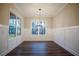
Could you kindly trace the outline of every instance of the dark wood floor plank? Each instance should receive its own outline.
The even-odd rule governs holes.
[[[13,50],[9,53],[5,56],[73,56],[73,55],[61,47],[55,43],[51,41],[24,41],[24,42]]]

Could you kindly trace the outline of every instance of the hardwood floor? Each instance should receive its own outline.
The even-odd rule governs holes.
[[[14,49],[14,50],[7,54],[7,56],[73,56],[73,55],[61,47],[55,43],[51,41],[37,41],[39,42],[35,41],[26,41],[24,42],[20,45]]]

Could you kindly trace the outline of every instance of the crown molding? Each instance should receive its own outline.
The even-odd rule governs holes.
[[[57,16],[57,15],[61,13],[61,11],[69,4],[67,3],[65,4],[64,4],[62,8],[59,9],[53,17],[53,18]]]

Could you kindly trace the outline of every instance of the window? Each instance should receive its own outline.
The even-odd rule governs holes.
[[[43,21],[33,21],[32,24],[32,34],[35,35],[39,35],[37,34],[41,35],[44,35],[46,31],[45,22]]]
[[[15,37],[16,35],[16,16],[11,13],[10,14],[9,26],[9,33],[10,37]]]
[[[21,19],[12,13],[10,13],[9,26],[9,36],[12,37],[16,37],[16,35],[21,35]]]
[[[21,35],[21,20],[18,16],[17,19],[17,35]]]

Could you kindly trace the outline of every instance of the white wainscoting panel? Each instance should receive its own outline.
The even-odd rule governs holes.
[[[52,29],[49,29],[47,30],[45,35],[32,35],[32,30],[30,29],[24,29],[23,33],[23,37],[24,41],[52,41],[53,40],[52,33]]]
[[[5,53],[8,48],[8,40],[7,42],[8,36],[8,26],[2,25],[0,25],[0,55],[4,55],[4,51]]]
[[[0,55],[3,56],[10,52],[12,50],[24,41],[22,40],[21,36],[18,36],[14,38],[10,39],[9,40],[9,35],[8,30],[9,30],[8,26],[2,25],[0,25]]]
[[[64,39],[65,41],[64,36],[64,30],[60,28],[56,29],[54,29],[53,32],[54,42],[55,42],[63,47],[64,47]]]
[[[60,45],[60,46],[64,48],[74,55],[79,55],[79,26],[73,26],[71,27],[67,27],[61,28],[53,29],[53,33],[54,41],[55,42]]]

